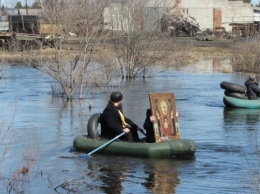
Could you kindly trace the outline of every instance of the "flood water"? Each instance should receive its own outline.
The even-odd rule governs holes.
[[[82,153],[71,151],[74,138],[79,135],[86,135],[88,118],[93,114],[102,111],[111,92],[103,93],[95,93],[79,103],[78,99],[71,103],[66,103],[60,98],[52,97],[51,86],[55,81],[38,70],[22,66],[1,64],[0,95],[0,113],[1,117],[0,138],[0,167],[1,183],[0,188],[3,193],[49,194],[56,193],[122,193],[126,194],[135,193],[199,193],[226,193],[258,193],[259,177],[259,153],[257,143],[259,132],[260,110],[235,109],[231,110],[225,108],[222,100],[224,91],[219,86],[222,81],[228,81],[243,84],[247,76],[234,74],[225,74],[217,72],[173,71],[166,73],[162,73],[151,79],[138,79],[127,82],[124,87],[125,91],[123,100],[125,115],[142,126],[149,103],[148,92],[171,92],[175,94],[177,109],[178,107],[181,137],[194,140],[197,148],[194,158],[185,160],[177,159],[156,159],[125,157],[94,154],[88,158]],[[23,167],[29,168],[29,173],[16,173]],[[91,99],[94,106],[89,111],[88,104]]]

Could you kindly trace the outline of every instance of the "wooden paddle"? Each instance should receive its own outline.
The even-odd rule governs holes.
[[[89,156],[99,150],[107,146],[113,142],[117,139],[124,135],[125,135],[126,132],[124,132],[120,134],[115,137],[104,144],[90,152],[90,153],[87,154],[87,156]]]

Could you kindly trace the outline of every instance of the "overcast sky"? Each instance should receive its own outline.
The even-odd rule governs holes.
[[[6,7],[10,8],[14,8],[16,4],[16,3],[20,1],[24,7],[26,4],[26,0],[0,0],[0,3]],[[33,0],[27,0],[27,4],[30,5],[35,1]]]
[[[26,6],[24,5],[26,5],[26,0],[0,0],[0,3],[4,5],[6,7],[10,8],[14,8],[17,2],[20,1],[21,1],[22,5]],[[258,5],[260,0],[251,0],[251,3],[254,5],[258,4],[256,5]],[[27,4],[30,5],[32,5],[33,2],[35,2],[35,0],[27,0]]]
[[[257,5],[255,4],[259,5],[259,0],[251,0],[251,2],[253,5]]]

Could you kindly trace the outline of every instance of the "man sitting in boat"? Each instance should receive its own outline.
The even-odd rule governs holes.
[[[256,100],[260,95],[260,88],[258,87],[258,83],[256,82],[256,78],[254,74],[252,76],[251,74],[247,80],[246,79],[245,85],[247,88],[246,96],[247,96],[249,100]]]
[[[112,92],[110,99],[106,107],[100,117],[101,129],[101,137],[105,139],[111,139],[124,132],[126,132],[126,134],[120,138],[121,140],[126,141],[130,141],[139,142],[139,137],[137,132],[138,128],[138,126],[133,122],[129,119],[124,116],[122,109],[122,101],[123,97],[122,93],[117,91],[118,92]]]
[[[151,109],[147,109],[146,114],[146,118],[144,122],[143,127],[146,131],[146,142],[149,143],[154,143],[155,141],[155,135],[153,127],[153,123],[155,120],[154,116],[152,116]]]

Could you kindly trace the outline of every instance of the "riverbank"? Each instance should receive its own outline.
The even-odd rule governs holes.
[[[227,58],[231,56],[232,52],[232,47],[234,43],[234,41],[230,39],[218,39],[210,41],[200,41],[194,38],[180,38],[173,41],[180,45],[187,44],[191,47],[189,54],[194,58],[203,59],[220,57],[218,58]]]
[[[170,39],[172,47],[174,48],[178,47],[178,48],[182,47],[183,49],[184,47],[187,52],[187,58],[188,58],[190,62],[195,61],[200,59],[217,58],[228,58],[231,56],[232,50],[233,40],[225,39],[216,40],[208,41],[200,41],[195,38],[185,37],[180,37],[178,38]],[[16,63],[20,63],[23,59],[22,54],[24,53],[15,51],[10,52],[4,51],[0,51],[1,62]],[[28,51],[32,53],[37,56],[51,56],[55,54],[55,49],[53,48],[45,48],[47,49]],[[101,47],[99,51],[97,52],[95,57],[98,57],[100,53],[102,53],[107,50],[111,48],[111,45],[106,45]],[[64,48],[72,48],[69,52],[71,53],[76,52],[71,45],[65,44],[64,43]],[[66,49],[62,51],[64,52],[68,52],[68,50]]]

